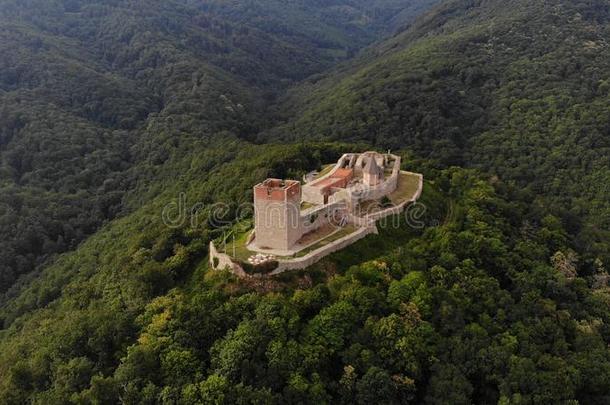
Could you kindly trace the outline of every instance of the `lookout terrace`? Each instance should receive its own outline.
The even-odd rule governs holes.
[[[377,232],[376,220],[402,212],[406,204],[417,200],[422,192],[423,178],[420,174],[401,171],[401,157],[390,153],[365,152],[344,154],[334,165],[329,165],[319,173],[313,172],[304,177],[305,185],[296,180],[268,179],[254,186],[254,229],[247,234],[236,239],[234,234],[227,249],[227,240],[222,241],[224,253],[219,252],[212,241],[210,248],[210,264],[215,268],[228,267],[240,275],[267,273],[275,274],[288,270],[305,268],[331,253],[346,247],[369,234]]]

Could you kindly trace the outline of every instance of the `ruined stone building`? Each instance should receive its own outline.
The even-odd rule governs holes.
[[[361,201],[380,198],[391,193],[396,189],[400,166],[400,156],[370,152],[366,152],[361,154],[344,154],[328,174],[302,186],[299,181],[292,180],[268,179],[254,187],[255,226],[253,239],[250,248],[262,251],[273,251],[277,254],[291,254],[300,247],[300,240],[317,229],[332,223],[340,224],[351,214]]]

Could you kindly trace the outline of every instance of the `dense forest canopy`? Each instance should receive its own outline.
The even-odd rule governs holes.
[[[444,3],[440,8],[401,33],[364,53],[355,64],[325,79],[313,81],[296,89],[286,104],[297,111],[287,124],[272,131],[269,137],[366,140],[382,148],[410,148],[445,165],[455,164],[476,167],[525,188],[532,193],[532,199],[541,198],[551,211],[559,212],[581,247],[592,249],[591,261],[599,254],[609,259],[606,241],[610,236],[610,115],[608,110],[610,103],[610,6],[607,1],[514,1],[458,1]]]
[[[0,403],[161,403],[165,404],[254,403],[336,403],[529,404],[610,402],[610,259],[610,99],[610,11],[607,1],[487,0],[178,1],[3,0],[0,4],[0,285]],[[251,200],[251,186],[266,177],[297,178],[338,158],[345,151],[391,148],[402,156],[404,168],[425,174],[423,228],[388,226],[306,270],[263,280],[245,280],[207,269],[207,244],[238,225],[238,205]],[[182,195],[199,220],[171,228],[163,224],[160,213]],[[219,223],[214,202],[227,203]]]
[[[130,210],[126,193],[135,189],[150,173],[149,166],[158,167],[194,139],[204,139],[225,130],[248,139],[270,123],[262,118],[270,102],[290,84],[322,70],[374,40],[394,14],[376,12],[384,3],[347,2],[283,5],[271,2],[87,1],[6,1],[0,3],[0,218],[0,291],[6,291],[20,275],[28,274],[52,255],[73,249],[87,236],[95,232],[100,225]],[[402,22],[434,1],[418,0],[403,6]],[[281,22],[291,29],[277,31]],[[399,7],[395,2],[387,1],[393,8]]]
[[[213,172],[218,175],[195,183],[190,176],[176,181],[150,203],[98,231],[73,254],[63,256],[1,312],[5,327],[0,344],[1,397],[5,403],[22,403],[27,397],[37,402],[117,403],[280,403],[293,402],[470,403],[473,398],[482,403],[554,403],[572,399],[593,403],[606,401],[610,369],[607,274],[601,266],[595,273],[585,274],[558,218],[531,209],[527,194],[497,181],[493,186],[473,172],[460,169],[439,170],[418,161],[428,180],[422,202],[427,208],[424,229],[388,227],[307,271],[272,280],[252,283],[207,270],[206,243],[221,232],[210,225],[169,229],[158,220],[159,209],[181,189],[192,199],[240,201],[252,183],[268,175],[294,176],[349,149],[351,145],[251,146],[236,140],[224,145],[233,158]],[[188,164],[196,175],[213,156],[201,150],[202,159]],[[408,165],[417,163],[405,156]]]

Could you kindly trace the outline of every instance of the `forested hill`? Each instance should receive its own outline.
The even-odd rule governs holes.
[[[64,255],[0,311],[4,327],[0,334],[0,403],[202,404],[369,403],[396,404],[547,403],[607,403],[610,377],[609,278],[601,263],[595,273],[583,268],[558,218],[533,211],[527,195],[501,182],[490,183],[472,171],[456,168],[440,171],[425,162],[404,156],[407,167],[418,167],[427,178],[421,203],[427,206],[422,229],[414,229],[402,220],[398,227],[391,225],[305,271],[269,280],[239,280],[228,273],[207,270],[207,243],[229,229],[213,225],[209,201],[225,201],[233,207],[247,199],[252,183],[268,175],[296,177],[354,147],[350,144],[254,145],[226,137],[216,145],[193,143],[197,157],[171,166],[182,174],[167,182],[156,198],[127,216],[111,222],[72,253]],[[160,221],[160,211],[184,191],[191,202],[205,202],[198,226],[188,221],[178,228],[169,228]],[[223,218],[230,224],[234,211]]]
[[[0,404],[395,404],[601,404],[610,402],[610,290],[608,234],[608,4],[601,1],[444,0],[422,19],[409,16],[434,2],[391,0],[275,1],[3,0],[0,4],[0,255],[1,290],[9,288],[0,305]],[[298,178],[349,151],[384,147],[401,155],[404,169],[424,173],[425,182],[415,227],[398,218],[351,246],[302,271],[267,279],[240,279],[226,271],[208,270],[208,243],[252,224],[239,205],[252,199],[252,185],[267,177]],[[171,227],[161,217],[169,208],[185,215]],[[380,43],[370,43],[395,28],[400,32]]]
[[[136,205],[146,198],[146,179],[160,180],[154,173],[172,156],[187,151],[190,140],[205,139],[223,131],[248,139],[269,123],[264,118],[265,107],[291,83],[329,67],[383,34],[381,27],[394,18],[399,7],[402,21],[434,1],[420,0],[410,2],[382,1],[373,2],[352,1],[288,3],[263,1],[233,2],[159,1],[4,0],[0,5],[0,291],[7,290],[20,275],[29,273],[51,255],[72,249],[105,222],[130,209],[125,193],[131,190]]]
[[[610,54],[610,4],[605,0],[584,1],[530,0],[490,1],[457,0],[445,2],[434,12],[419,20],[407,30],[376,46],[334,75],[302,85],[285,103],[294,117],[266,138],[366,140],[384,149],[408,147],[445,165],[462,165],[479,168],[506,181],[513,181],[530,193],[532,202],[541,204],[542,209],[558,212],[583,249],[592,249],[591,260],[602,255],[607,262],[610,221]]]

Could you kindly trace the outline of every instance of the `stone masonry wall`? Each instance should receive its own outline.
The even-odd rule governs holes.
[[[377,227],[373,224],[368,225],[370,226],[363,227],[352,233],[344,237],[330,243],[302,257],[289,260],[280,260],[278,268],[269,274],[273,275],[279,274],[286,271],[304,269],[316,263],[325,257],[350,245],[372,233],[378,233]]]
[[[331,221],[335,216],[334,212],[342,209],[343,205],[342,203],[333,203],[322,206],[318,206],[302,212],[300,218],[300,231],[301,235],[311,232],[323,226]],[[315,218],[313,224],[311,221],[312,217]]]
[[[297,242],[301,235],[300,226],[300,217],[301,189],[300,184],[296,183],[283,188],[270,189],[261,184],[254,187],[254,197],[256,239],[255,242],[259,248],[268,247],[275,249],[287,250]]]
[[[418,188],[416,192],[412,198],[396,206],[391,207],[386,209],[371,213],[364,217],[359,217],[352,214],[348,215],[349,222],[357,226],[365,226],[372,221],[377,221],[392,215],[396,215],[401,213],[407,205],[411,204],[419,199],[423,190],[423,175],[414,173],[406,172],[402,172],[416,175],[418,178]]]
[[[390,176],[385,181],[378,185],[370,187],[355,187],[346,190],[353,195],[352,199],[361,201],[377,199],[381,198],[386,195],[392,193],[397,187],[400,172],[401,158],[398,156],[394,156],[395,162]]]
[[[227,269],[231,271],[235,274],[241,277],[245,276],[246,274],[242,268],[238,264],[234,263],[229,255],[222,253],[218,252],[212,240],[209,244],[209,264],[211,269],[218,270],[223,270]]]
[[[321,192],[321,189],[310,184],[304,184],[302,187],[302,196],[303,200],[311,203],[318,204],[324,204],[324,196]],[[329,178],[347,162],[349,162],[351,158],[351,154],[344,154],[340,158],[335,165],[328,173],[321,177],[315,180],[314,183],[320,182],[324,179]]]

